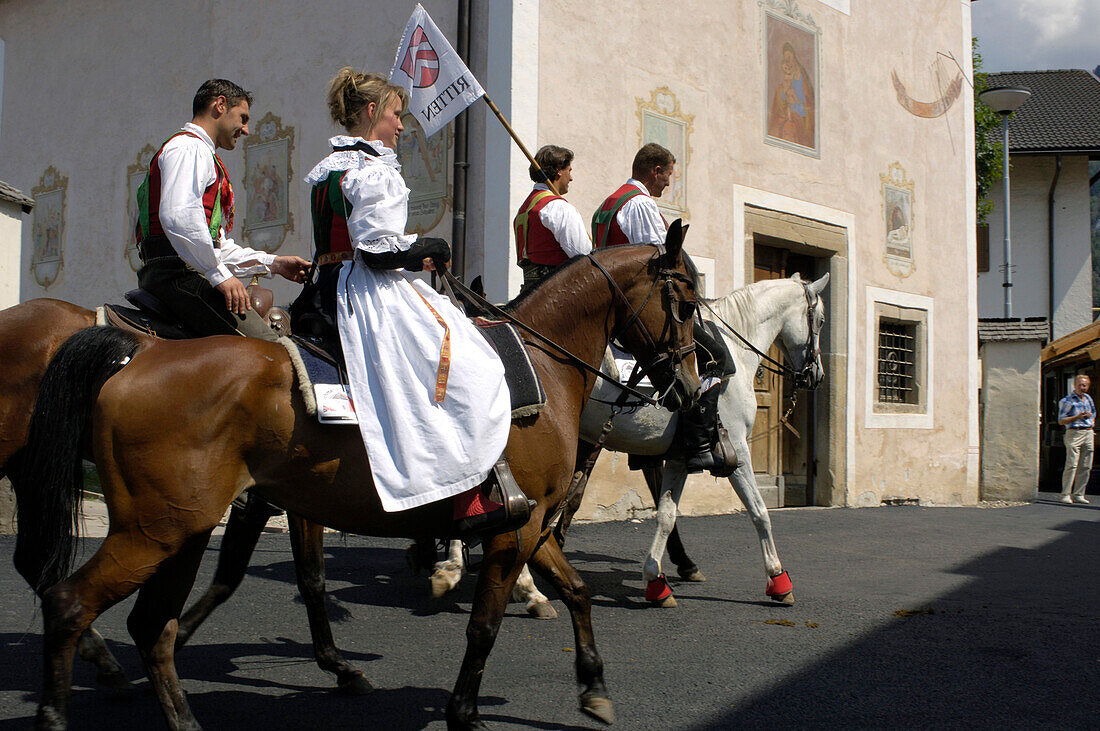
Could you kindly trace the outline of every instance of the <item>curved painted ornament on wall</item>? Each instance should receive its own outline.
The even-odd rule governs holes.
[[[669,87],[663,86],[651,91],[649,101],[635,96],[636,113],[639,123],[639,146],[652,142],[662,145],[672,153],[676,160],[669,185],[660,198],[655,199],[659,209],[676,218],[688,219],[686,176],[691,152],[690,137],[693,130],[694,115],[685,113],[681,108],[680,103]]]
[[[244,213],[243,239],[250,248],[271,252],[278,250],[290,232],[294,232],[294,221],[291,190],[294,185],[292,154],[294,148],[295,130],[293,126],[284,127],[281,118],[269,112],[255,126],[256,132],[245,139],[244,152],[243,207],[238,203],[237,211]]]
[[[30,260],[30,270],[36,282],[46,290],[57,280],[63,267],[65,202],[68,179],[62,175],[51,165],[43,174],[38,185],[32,189],[32,196],[35,202],[31,233],[32,253]]]
[[[899,78],[896,70],[891,70],[891,76],[892,82],[895,89],[898,103],[909,112],[915,116],[926,118],[936,118],[946,113],[960,95],[964,81],[962,74],[958,74],[949,84],[939,99],[931,102],[924,102],[918,101],[909,96],[905,87]]]

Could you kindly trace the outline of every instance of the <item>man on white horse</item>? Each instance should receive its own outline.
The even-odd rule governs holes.
[[[661,214],[654,199],[660,197],[669,184],[675,168],[675,158],[671,151],[656,143],[648,143],[637,152],[632,165],[632,177],[604,201],[592,218],[593,241],[596,249],[625,244],[661,244],[667,235],[667,223]],[[718,422],[718,400],[721,382],[733,374],[733,362],[722,343],[720,335],[696,320],[693,334],[702,385],[700,396],[694,408],[680,416],[680,436],[688,472],[697,473],[708,470],[717,477],[729,477],[738,464],[733,446]]]

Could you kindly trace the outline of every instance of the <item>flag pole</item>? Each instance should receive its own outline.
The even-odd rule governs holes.
[[[532,166],[542,174],[542,176],[550,190],[556,195],[560,195],[554,184],[545,173],[520,139],[500,110],[491,99],[487,93],[483,93],[482,97],[529,161]]]

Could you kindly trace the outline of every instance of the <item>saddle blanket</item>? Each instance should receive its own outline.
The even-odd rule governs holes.
[[[540,380],[519,334],[514,326],[506,321],[478,317],[473,319],[475,325],[497,353],[503,364],[511,398],[511,418],[516,419],[538,414],[546,404],[546,395]]]
[[[359,424],[347,384],[346,374],[331,355],[303,341],[284,337],[278,340],[287,350],[298,376],[300,390],[306,405],[307,412],[316,416],[319,422],[325,424]]]

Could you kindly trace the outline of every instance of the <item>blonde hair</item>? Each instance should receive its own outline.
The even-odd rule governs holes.
[[[372,102],[376,104],[376,110],[383,110],[388,108],[394,99],[400,99],[403,112],[408,103],[408,94],[403,88],[391,83],[384,77],[378,74],[357,71],[350,67],[343,67],[332,80],[327,97],[328,108],[333,121],[349,130],[357,124],[359,115],[363,108]],[[379,115],[369,121],[368,132],[373,128]]]

